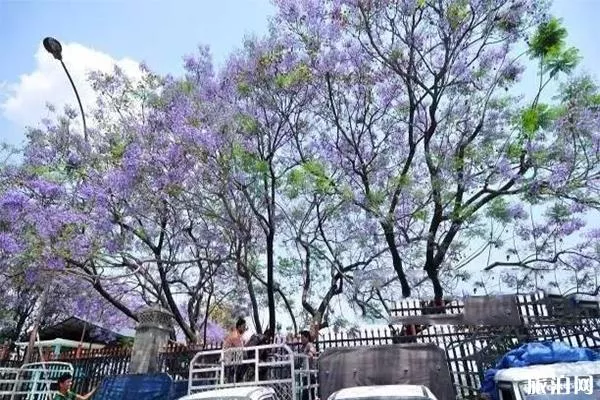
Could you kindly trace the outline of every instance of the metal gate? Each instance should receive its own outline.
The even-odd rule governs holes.
[[[25,364],[18,368],[14,368],[6,367],[0,368],[0,400],[49,400],[55,392],[51,386],[62,374],[67,373],[73,375],[74,371],[73,367],[70,363],[60,362],[38,362],[36,363]]]

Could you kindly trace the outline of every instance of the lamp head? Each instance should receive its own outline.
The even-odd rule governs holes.
[[[52,54],[54,58],[60,61],[62,61],[62,46],[59,41],[51,37],[46,37],[43,41],[44,48],[51,54]]]

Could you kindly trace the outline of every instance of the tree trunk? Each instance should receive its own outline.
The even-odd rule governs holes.
[[[444,293],[443,292],[443,288],[440,282],[438,272],[438,268],[432,266],[426,265],[425,268],[427,275],[431,282],[433,286],[434,294],[434,302],[437,306],[437,304],[443,304],[442,302]]]
[[[384,223],[380,223],[383,229],[386,242],[392,258],[393,267],[397,275],[401,285],[403,298],[410,297],[411,293],[411,289],[405,274],[403,270],[402,260],[399,254],[395,241],[395,234],[393,226],[391,223]]]
[[[245,243],[240,242],[236,247],[236,262],[238,275],[244,279],[252,308],[252,315],[255,328],[257,333],[262,333],[262,328],[260,320],[260,316],[258,303],[254,286],[252,281],[253,275],[248,267],[248,251]]]
[[[205,309],[203,321],[203,329],[202,344],[203,348],[205,348],[207,343],[207,328],[209,320],[210,307],[212,299],[212,291],[211,291],[208,296]]]
[[[274,278],[274,229],[272,224],[266,239],[267,253],[267,293],[269,317],[269,326],[274,332],[277,330],[276,321],[276,306],[275,301]]]
[[[288,300],[283,291],[279,288],[277,291],[283,302],[289,314],[294,332],[297,333],[298,331],[296,319],[294,313],[294,311],[291,304]],[[270,327],[275,335],[276,332],[277,334],[277,330],[276,327]]]
[[[252,281],[252,276],[247,272],[244,276],[252,308],[252,311],[255,328],[257,333],[262,333],[262,328],[260,320],[259,308],[257,298],[256,300],[256,295]]]
[[[32,359],[36,341],[40,324],[43,317],[46,303],[51,286],[52,282],[52,277],[48,277],[47,282],[40,297],[40,304],[39,309],[37,314],[31,331],[27,348],[23,363],[24,364],[30,363]]]
[[[319,331],[324,328],[328,326],[328,324],[327,323],[323,324],[323,315],[322,315],[318,313],[312,319],[309,329],[310,335],[311,333],[311,338],[313,341],[317,341],[319,337]]]

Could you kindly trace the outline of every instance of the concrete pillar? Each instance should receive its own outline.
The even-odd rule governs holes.
[[[167,345],[170,333],[173,327],[172,322],[172,314],[162,308],[158,305],[153,305],[141,311],[138,315],[138,320],[129,368],[128,373],[132,374],[155,373],[160,372],[159,353]]]

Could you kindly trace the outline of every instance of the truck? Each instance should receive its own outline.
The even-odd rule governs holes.
[[[359,386],[342,389],[333,393],[327,400],[437,400],[436,396],[425,386],[419,385],[378,385],[376,386]]]
[[[412,398],[415,392],[423,394],[423,388],[435,398],[441,400],[455,400],[455,395],[449,370],[444,351],[434,344],[411,343],[371,346],[361,346],[327,349],[320,356],[318,362],[319,384],[321,398],[326,399],[338,393],[346,393],[359,390],[354,388],[371,387],[373,393],[380,393],[373,398],[393,396],[397,399]],[[387,396],[382,395],[394,387],[403,389],[407,394],[390,392]],[[360,389],[364,396],[364,389]]]
[[[523,306],[514,295],[476,296],[466,298],[461,309],[450,314],[442,304],[431,305],[418,315],[404,315],[392,318],[388,324],[397,333],[392,345],[347,347],[327,349],[320,354],[317,367],[313,370],[303,367],[307,363],[298,361],[303,357],[286,345],[280,344],[241,349],[220,350],[198,353],[190,365],[188,396],[204,393],[201,398],[205,399],[207,395],[218,397],[222,390],[234,388],[271,388],[274,400],[330,399],[355,398],[379,400],[392,397],[396,400],[414,397],[426,392],[428,396],[439,400],[482,399],[486,394],[481,391],[485,373],[506,353],[526,343],[565,341],[578,343],[578,347],[600,348],[599,326],[600,312],[597,301],[573,297],[566,299],[546,295],[541,303],[527,304],[528,309],[535,308],[529,315],[524,315]],[[572,395],[578,382],[577,377],[593,377],[584,382],[596,381],[598,361],[555,362],[549,366],[546,362],[524,367],[513,367],[497,370],[493,378],[496,385],[491,395],[494,400],[546,400],[543,393],[528,390],[528,377],[538,377],[539,382],[556,380],[555,374],[561,373],[572,382],[571,394],[553,394],[555,400],[598,399],[598,393]],[[442,340],[432,344],[427,331],[440,326],[451,330]],[[260,361],[260,350],[271,350],[269,361]],[[243,379],[234,373],[241,366],[248,373]],[[407,393],[389,393],[392,388],[405,388]],[[185,397],[190,400],[197,397]]]
[[[494,375],[497,391],[495,397],[501,400],[544,400],[548,399],[559,400],[600,400],[600,361],[581,361],[577,362],[557,363],[542,365],[537,365],[522,367],[516,367],[500,370]]]
[[[329,349],[319,356],[316,368],[310,364],[306,355],[295,352],[286,344],[274,344],[234,349],[229,349],[199,352],[191,359],[188,380],[188,394],[179,400],[221,399],[242,400],[314,400],[332,398],[344,398],[355,395],[362,399],[378,400],[392,396],[394,400],[415,400],[419,399],[450,400],[451,384],[442,351],[434,346],[395,345],[374,347],[359,347],[340,349]],[[373,362],[379,367],[386,367],[387,375],[380,372],[374,381],[369,371],[374,371]],[[376,387],[371,392],[374,396],[369,397],[364,387],[366,382],[374,382]],[[431,384],[438,393],[447,393],[437,398],[430,388]],[[270,354],[267,360],[259,355],[266,351]],[[423,377],[423,370],[430,367],[430,372]],[[402,367],[402,361],[412,367]],[[357,367],[356,362],[362,363],[363,368]]]
[[[228,397],[224,394],[240,399],[248,399],[260,393],[265,396],[264,387],[269,388],[275,400],[297,400],[301,399],[312,400],[317,400],[318,385],[316,376],[318,371],[310,368],[311,364],[306,355],[295,352],[286,344],[278,343],[273,344],[239,348],[233,348],[198,352],[190,362],[188,382],[188,395],[181,400],[185,400]]]
[[[462,306],[451,309],[444,304],[430,304],[418,315],[400,315],[389,320],[390,328],[397,333],[396,343],[412,343],[427,342],[432,336],[439,340],[437,345],[444,350],[452,378],[456,399],[533,400],[599,399],[600,392],[573,395],[578,376],[585,378],[584,382],[595,382],[599,366],[600,354],[594,351],[600,348],[600,309],[598,299],[577,295],[566,297],[542,293],[524,300],[515,295],[483,296],[466,297]],[[498,368],[498,364],[508,364],[500,362],[514,357],[515,350],[531,346],[538,357],[526,363],[522,360]],[[560,394],[549,389],[544,392],[529,390],[531,382],[545,387],[541,382],[557,385],[559,381],[571,388],[571,392]],[[550,355],[556,350],[548,351],[544,357],[540,356],[540,348],[557,344],[567,348],[565,361]],[[438,332],[443,327],[447,333],[441,341],[437,334],[430,335],[432,330]],[[491,391],[481,385],[491,379],[495,384]],[[586,357],[574,357],[585,352]],[[560,374],[564,375],[560,381]]]

